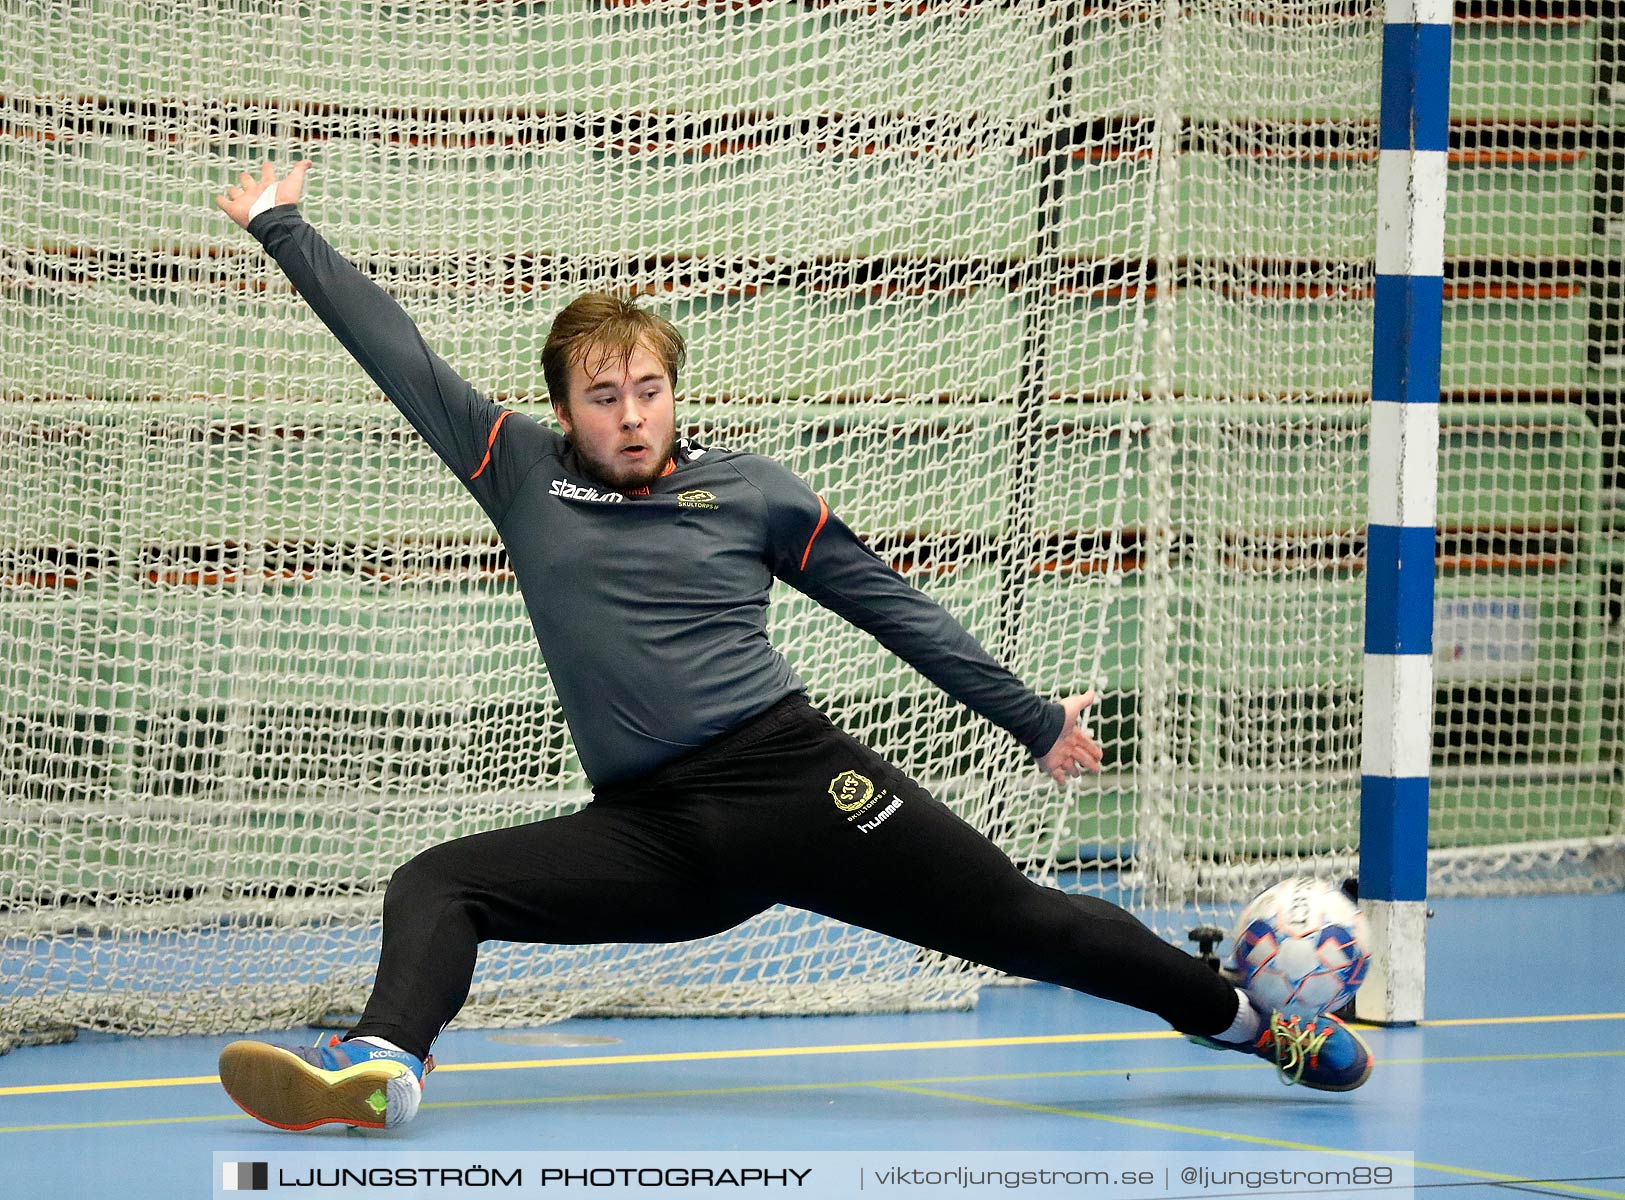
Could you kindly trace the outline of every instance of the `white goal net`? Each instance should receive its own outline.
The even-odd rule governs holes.
[[[684,2],[175,4],[0,1],[0,986],[0,1041],[81,1027],[163,1033],[273,1027],[358,1009],[375,958],[382,889],[394,866],[445,838],[570,811],[589,794],[496,536],[475,505],[212,197],[259,160],[315,159],[302,211],[338,249],[397,298],[453,367],[502,404],[547,417],[540,353],[551,315],[584,289],[632,290],[677,323],[692,347],[678,421],[706,442],[769,453],[807,478],[858,532],[1040,691],[1099,690],[1093,723],[1110,759],[1099,782],[1057,791],[1005,733],[975,720],[867,638],[782,588],[772,634],[836,721],[923,781],[1039,877],[1125,902],[1174,939],[1284,873],[1352,874],[1357,853],[1365,415],[1369,387],[1381,11],[1345,0],[751,4]],[[1447,293],[1440,606],[1436,839],[1444,884],[1471,889],[1536,862],[1567,887],[1619,847],[1621,728],[1605,591],[1625,562],[1609,523],[1611,451],[1586,281],[1541,272],[1591,261],[1591,208],[1563,230],[1585,249],[1541,243],[1554,184],[1527,155],[1546,116],[1462,85],[1470,121],[1532,133],[1479,133],[1476,207],[1451,227],[1469,271]],[[466,1022],[531,1023],[579,1012],[837,1012],[966,1004],[985,973],[797,911],[774,910],[719,938],[668,947],[486,947]],[[1474,25],[1484,77],[1554,80],[1606,41],[1598,21]],[[1557,170],[1589,206],[1601,151],[1591,141]]]

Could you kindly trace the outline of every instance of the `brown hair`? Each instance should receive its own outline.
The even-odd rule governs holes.
[[[641,345],[660,359],[674,390],[686,355],[684,339],[667,319],[638,307],[634,301],[605,293],[589,293],[576,298],[554,318],[542,354],[544,374],[552,404],[568,412],[570,363],[584,360],[589,353],[601,353],[607,361],[618,361],[622,366]]]

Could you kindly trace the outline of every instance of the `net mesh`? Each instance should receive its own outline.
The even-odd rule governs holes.
[[[0,628],[0,1039],[77,1026],[160,1033],[282,1026],[360,1007],[375,953],[382,888],[394,866],[445,838],[570,811],[588,796],[498,540],[474,504],[211,197],[258,161],[314,158],[304,214],[415,317],[431,345],[488,396],[546,418],[540,351],[552,314],[586,288],[633,290],[675,321],[693,348],[679,417],[702,441],[774,455],[812,482],[840,515],[1036,688],[1100,692],[1092,724],[1110,760],[1100,784],[1063,793],[1043,783],[1020,748],[798,593],[780,590],[770,628],[820,705],[999,841],[1030,873],[1124,901],[1173,938],[1285,873],[1351,873],[1357,847],[1365,422],[1370,366],[1380,11],[1347,2],[634,4],[46,3],[0,0]],[[1435,883],[1468,891],[1543,876],[1559,888],[1619,879],[1620,751],[1616,418],[1619,162],[1607,136],[1613,21],[1544,7],[1538,20],[1465,9],[1458,23],[1444,385]],[[581,1012],[826,1012],[964,1005],[985,973],[825,919],[778,908],[717,939],[666,947],[486,947],[465,1022],[524,1024]]]

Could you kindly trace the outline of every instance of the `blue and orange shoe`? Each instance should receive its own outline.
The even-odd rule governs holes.
[[[422,1076],[433,1067],[432,1055],[426,1063],[412,1055],[333,1035],[313,1046],[288,1046],[249,1041],[236,1041],[223,1049],[219,1061],[220,1081],[238,1107],[262,1122],[286,1130],[305,1130],[328,1122],[366,1128],[394,1128],[414,1118],[421,1100]]]
[[[1336,1017],[1326,1014],[1306,1019],[1274,1012],[1252,1042],[1230,1043],[1194,1036],[1190,1040],[1212,1048],[1249,1053],[1273,1063],[1282,1082],[1325,1091],[1351,1091],[1363,1085],[1371,1074],[1374,1060],[1367,1043]]]

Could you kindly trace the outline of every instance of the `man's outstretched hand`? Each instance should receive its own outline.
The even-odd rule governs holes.
[[[1050,775],[1058,785],[1064,785],[1068,777],[1078,777],[1086,770],[1093,773],[1100,772],[1103,754],[1102,747],[1078,724],[1081,713],[1096,701],[1096,694],[1092,691],[1083,694],[1068,696],[1060,702],[1067,713],[1062,732],[1051,749],[1038,759],[1039,767]]]
[[[215,203],[240,226],[246,229],[250,221],[250,214],[255,202],[267,188],[276,188],[273,204],[297,203],[301,199],[305,176],[312,165],[311,160],[300,160],[280,182],[274,167],[269,161],[262,163],[258,179],[247,172],[240,173],[238,185],[230,187],[221,195],[216,197]]]

